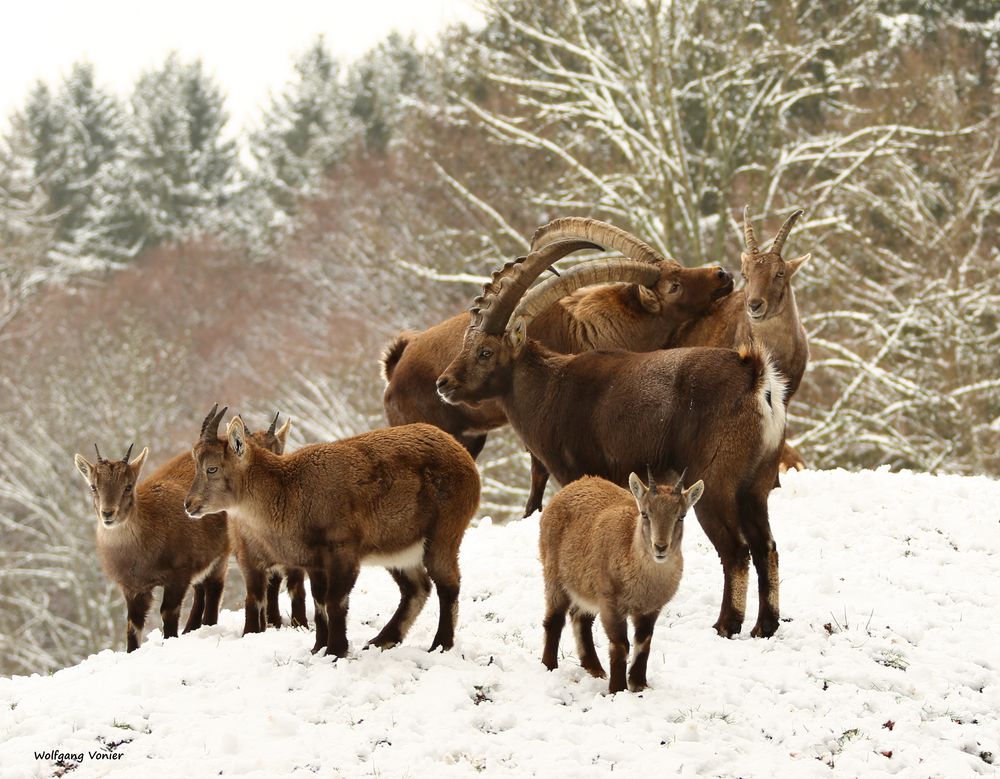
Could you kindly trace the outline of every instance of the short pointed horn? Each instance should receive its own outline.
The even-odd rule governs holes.
[[[583,239],[594,243],[607,250],[615,250],[636,261],[648,263],[658,263],[669,259],[648,244],[620,228],[605,222],[585,217],[563,217],[552,221],[538,229],[533,236],[531,247],[533,252],[553,242],[569,239]]]
[[[749,205],[745,205],[743,213],[744,232],[744,236],[747,249],[753,254],[759,253],[759,246],[756,239],[753,226],[749,214]]]
[[[797,209],[787,218],[777,233],[770,248],[770,252],[776,254],[780,255],[781,251],[791,229],[795,223],[805,212],[801,209]]]
[[[483,293],[476,298],[472,308],[472,326],[490,334],[499,335],[503,333],[515,307],[535,280],[551,265],[571,253],[585,249],[600,249],[599,245],[579,238],[551,243],[515,262],[506,264],[500,271],[494,273],[490,281],[484,287]]]
[[[684,478],[686,474],[687,467],[681,473],[675,485],[674,490],[676,492],[683,490]]]
[[[103,461],[104,459],[101,455],[99,451],[97,443],[95,442],[94,446],[97,457],[97,462],[99,463]]]
[[[277,423],[279,419],[280,412],[276,412],[267,432],[268,436],[274,436],[276,433],[276,429]]]
[[[221,421],[229,407],[225,407],[217,413],[218,404],[215,404],[205,419],[202,426],[201,435],[203,440],[211,441],[217,439],[218,435],[218,428]]]
[[[654,286],[659,280],[661,272],[659,266],[618,258],[594,260],[580,263],[567,271],[557,278],[550,278],[530,290],[519,303],[512,318],[522,318],[529,321],[558,300],[574,291],[583,287],[614,282],[636,283],[648,287]]]
[[[647,462],[647,468],[648,488],[652,493],[656,494],[657,490],[657,486],[651,469],[651,465]]]
[[[134,442],[129,445],[129,446],[123,458],[122,457],[122,462],[127,463],[129,462],[132,450],[134,446]]]

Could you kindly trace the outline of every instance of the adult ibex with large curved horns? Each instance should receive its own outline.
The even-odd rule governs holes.
[[[574,251],[600,249],[617,252],[644,267],[629,282],[577,290],[563,299],[555,300],[530,321],[529,335],[550,349],[570,354],[596,349],[624,349],[630,351],[648,351],[660,348],[682,325],[705,314],[715,301],[732,291],[733,278],[720,267],[685,268],[618,227],[592,219],[571,217],[557,220],[537,230],[534,240],[558,245],[552,263]],[[499,403],[488,400],[474,406],[444,404],[435,391],[435,381],[461,348],[462,335],[470,324],[470,313],[462,313],[421,333],[403,332],[383,352],[383,374],[387,383],[383,399],[388,422],[393,425],[424,421],[450,432],[475,456],[482,450],[488,432],[507,423]],[[525,516],[540,508],[548,474],[537,460],[532,461],[532,489],[526,506]],[[558,237],[562,231],[575,234],[562,241]]]
[[[571,356],[553,353],[527,335],[530,320],[554,301],[585,285],[616,280],[634,281],[647,270],[642,262],[583,263],[523,294],[560,253],[562,241],[544,244],[525,259],[506,265],[477,298],[460,353],[436,383],[443,399],[452,403],[496,400],[528,448],[563,486],[585,475],[596,475],[626,487],[630,473],[650,466],[655,473],[687,469],[691,480],[704,480],[705,495],[696,508],[699,521],[720,555],[725,579],[722,607],[714,628],[725,637],[739,632],[744,618],[749,555],[757,569],[760,604],[753,636],[771,636],[778,627],[778,557],[769,526],[767,499],[774,481],[785,425],[784,382],[762,347],[755,345],[740,350],[709,348],[662,350],[648,353],[593,351]]]

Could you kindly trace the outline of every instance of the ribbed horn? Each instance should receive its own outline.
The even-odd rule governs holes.
[[[132,450],[134,446],[134,442],[129,445],[129,446],[123,458],[122,457],[122,462],[127,464],[129,462]]]
[[[791,229],[795,223],[805,212],[801,209],[797,209],[787,218],[777,233],[769,250],[772,253],[780,255],[781,251]]]
[[[279,418],[280,412],[276,412],[267,432],[268,436],[274,436],[276,433],[276,426]]]
[[[514,309],[533,282],[551,265],[571,253],[586,249],[597,249],[602,248],[593,242],[579,239],[554,242],[532,252],[526,257],[505,265],[500,271],[494,273],[490,281],[484,287],[483,293],[475,299],[472,309],[472,325],[487,333],[498,335],[503,333]]]
[[[684,476],[685,478],[687,467],[681,473],[674,487],[674,492],[679,492],[683,490]]]
[[[657,492],[657,486],[651,469],[651,465],[647,462],[647,471],[648,487],[649,491],[656,495]]]
[[[567,271],[557,278],[550,278],[534,287],[524,296],[513,313],[512,320],[521,317],[528,321],[558,300],[583,287],[599,284],[618,282],[636,283],[650,288],[659,281],[661,272],[659,266],[621,258],[588,261],[580,263]]]
[[[218,406],[216,403],[205,419],[202,426],[201,435],[202,439],[208,441],[215,441],[218,437],[218,427],[229,407],[225,407],[217,413]]]
[[[755,235],[754,230],[749,213],[749,205],[745,205],[743,213],[744,230],[744,234],[746,246],[751,254],[757,254],[760,250]]]
[[[531,249],[535,251],[553,242],[569,239],[583,239],[594,243],[607,250],[615,250],[636,261],[648,263],[658,263],[669,259],[648,244],[620,228],[605,222],[586,217],[564,217],[556,219],[537,229],[532,239]]]
[[[99,451],[97,443],[95,442],[94,446],[97,457],[97,462],[99,463],[103,461],[104,459],[101,455]]]

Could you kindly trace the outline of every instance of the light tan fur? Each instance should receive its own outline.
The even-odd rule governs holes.
[[[176,479],[176,457],[138,485],[138,480],[148,452],[146,448],[131,462],[99,459],[94,464],[78,453],[75,458],[76,466],[90,487],[97,520],[96,537],[98,555],[104,572],[121,588],[127,607],[126,647],[128,651],[136,650],[140,642],[154,587],[164,587],[161,609],[164,637],[177,636],[181,603],[190,585],[195,585],[195,601],[184,632],[216,622],[230,548],[225,516],[217,514],[207,516],[202,523],[194,523],[185,514],[183,505],[187,487]]]
[[[565,614],[569,610],[583,666],[594,675],[603,676],[603,669],[593,653],[588,615],[599,614],[612,643],[610,692],[616,692],[625,688],[625,661],[629,650],[624,618],[631,616],[636,624],[636,654],[629,680],[630,690],[646,687],[645,666],[656,616],[677,590],[683,570],[682,543],[684,513],[700,498],[704,485],[700,480],[684,491],[679,481],[675,486],[645,485],[634,473],[629,477],[632,493],[604,479],[589,476],[579,479],[560,491],[542,514],[540,529],[540,554],[544,571],[546,599],[546,643],[543,661],[550,669],[557,667],[558,640]]]

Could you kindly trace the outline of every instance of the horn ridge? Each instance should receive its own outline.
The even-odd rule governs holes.
[[[784,222],[776,234],[769,252],[780,255],[782,249],[791,229],[799,218],[804,214],[804,210],[800,208],[795,210]]]
[[[104,461],[104,459],[99,451],[99,449],[97,444],[95,441],[94,446],[97,457],[97,462],[99,463]]]
[[[561,298],[580,288],[593,285],[617,282],[635,283],[648,287],[654,286],[660,279],[661,271],[658,266],[621,258],[611,258],[581,262],[557,277],[550,278],[532,288],[518,304],[511,319],[519,317],[530,320]]]
[[[746,246],[751,254],[757,254],[760,250],[755,235],[754,228],[751,221],[749,211],[749,205],[744,205],[743,215],[744,237]]]
[[[603,247],[590,241],[577,238],[557,241],[533,251],[524,259],[505,266],[484,289],[482,298],[473,314],[473,325],[484,332],[496,335],[503,333],[515,308],[534,281],[551,265],[571,253],[586,249],[598,249]]]
[[[658,263],[668,259],[650,245],[623,229],[609,223],[586,217],[562,217],[554,220],[538,228],[533,235],[531,247],[533,252],[551,243],[571,238],[587,240],[597,244],[602,248],[617,251],[636,261],[651,263]]]

